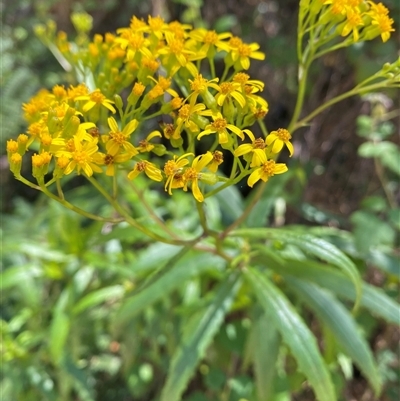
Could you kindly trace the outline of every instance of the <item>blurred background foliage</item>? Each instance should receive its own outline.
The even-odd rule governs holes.
[[[219,260],[208,256],[190,255],[182,261],[181,276],[171,277],[170,296],[150,299],[123,330],[115,324],[115,314],[124,299],[166,260],[175,253],[171,246],[152,243],[130,227],[121,225],[116,228],[82,219],[15,181],[8,170],[5,148],[5,140],[24,131],[21,107],[38,88],[71,82],[72,77],[61,68],[50,52],[33,34],[33,26],[52,17],[60,29],[74,35],[70,12],[84,10],[93,16],[94,32],[103,33],[128,25],[132,14],[145,18],[150,14],[222,31],[229,30],[247,42],[257,41],[267,56],[266,62],[252,63],[251,77],[266,82],[264,94],[271,108],[265,120],[270,130],[287,125],[294,104],[296,89],[296,63],[295,48],[297,0],[266,1],[156,0],[146,2],[135,0],[105,0],[100,4],[93,0],[68,0],[14,1],[6,0],[2,2],[1,61],[1,128],[2,132],[0,170],[2,227],[1,320],[2,353],[1,380],[2,396],[5,401],[59,400],[138,401],[155,400],[164,382],[170,354],[179,341],[181,324],[212,299],[220,274]],[[400,173],[399,96],[395,91],[346,100],[316,118],[311,126],[298,132],[294,137],[295,155],[289,162],[290,174],[275,179],[248,220],[272,226],[291,224],[330,226],[350,231],[348,236],[330,239],[355,260],[367,282],[382,289],[390,297],[398,300],[399,288]],[[184,401],[240,400],[263,401],[254,397],[266,383],[257,383],[248,362],[255,334],[265,329],[251,327],[255,317],[249,313],[250,297],[243,288],[185,393]],[[309,112],[322,102],[349,88],[396,57],[400,39],[398,34],[384,45],[378,40],[329,55],[314,66],[304,112]],[[399,326],[385,322],[362,310],[356,317],[375,353],[384,384],[383,401],[399,400]],[[337,344],[323,344],[341,400],[374,400],[373,394],[361,374],[337,348]],[[174,196],[174,202],[165,203],[157,192],[145,192],[140,181],[136,188],[127,189],[127,201],[133,205],[138,196],[149,197],[148,202],[160,215],[167,216],[188,233],[198,224],[191,211],[191,204],[185,194]],[[278,373],[273,401],[315,399],[282,345],[277,356]],[[236,218],[247,189],[240,187],[229,196],[206,201],[213,227],[223,227]],[[77,177],[69,183],[68,197],[94,213],[107,213],[107,206]],[[400,4],[395,0],[386,0],[399,32]],[[303,316],[318,337],[321,329],[312,313],[303,310]],[[146,210],[135,210],[138,216],[147,214]]]

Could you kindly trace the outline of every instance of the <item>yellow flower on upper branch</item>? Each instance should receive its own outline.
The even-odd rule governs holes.
[[[214,173],[216,173],[220,164],[222,164],[224,160],[223,155],[224,154],[220,151],[216,150],[217,151],[212,152],[213,158],[209,164],[207,165],[207,169]]]
[[[210,163],[213,158],[212,152],[207,152],[206,154],[197,156],[193,161],[191,166],[186,169],[183,175],[184,187],[183,186],[184,191],[188,191],[187,190],[188,185],[190,182],[193,195],[198,202],[202,202],[204,199],[204,197],[200,190],[199,185],[199,181],[202,177],[201,169],[202,170]]]
[[[200,133],[197,137],[197,139],[201,139],[203,136],[212,134],[213,133],[218,133],[218,140],[219,144],[227,144],[229,141],[229,135],[228,130],[232,131],[232,132],[238,136],[243,140],[244,136],[242,130],[234,125],[227,123],[226,119],[222,116],[221,112],[216,114],[212,114],[213,122],[205,127],[205,130]]]
[[[107,153],[113,156],[117,155],[122,147],[126,152],[132,156],[138,155],[138,150],[134,147],[130,141],[130,136],[135,130],[139,124],[137,120],[132,120],[124,127],[121,132],[116,121],[113,117],[109,117],[107,121],[109,126],[111,130],[108,135],[103,135],[101,139],[105,142],[106,146]]]
[[[360,11],[356,9],[348,8],[346,14],[346,22],[342,30],[341,35],[343,36],[347,36],[351,31],[353,34],[353,41],[356,42],[359,40],[359,35],[358,28],[364,25],[364,23]]]
[[[224,82],[219,85],[218,89],[218,93],[216,94],[215,98],[219,106],[223,106],[224,102],[233,98],[239,104],[241,108],[244,108],[246,104],[246,100],[240,90],[241,86],[239,83],[233,82]]]
[[[383,42],[386,42],[390,37],[390,33],[395,31],[393,27],[394,20],[388,16],[389,10],[381,3],[376,4],[371,1],[367,3],[370,5],[370,9],[367,13],[372,19],[371,25],[372,25],[374,31],[376,31],[376,34],[381,36]]]
[[[294,151],[293,145],[290,143],[291,135],[286,129],[280,128],[276,131],[272,131],[266,138],[265,141],[267,145],[271,145],[272,143],[272,150],[271,148],[272,153],[279,153],[282,149],[285,144],[290,153],[291,157]]]
[[[106,175],[109,176],[114,176],[115,174],[116,169],[116,165],[124,163],[129,160],[130,160],[132,156],[128,153],[120,153],[114,156],[109,154],[100,154],[103,158],[103,163],[106,167]]]
[[[128,174],[128,178],[132,180],[138,176],[141,172],[145,172],[146,175],[151,179],[158,182],[162,180],[162,175],[161,170],[157,168],[154,164],[146,160],[142,160],[138,162],[137,162],[134,167],[132,171]]]
[[[73,139],[73,149],[69,151],[64,150],[56,152],[56,157],[60,158],[61,156],[69,159],[69,164],[65,167],[64,174],[67,175],[71,173],[76,169],[77,173],[80,174],[81,170],[89,177],[95,172],[101,173],[102,169],[97,165],[102,163],[101,155],[98,152],[97,139],[93,139],[92,141],[88,142],[81,142],[76,135]]]
[[[237,70],[243,69],[247,70],[250,66],[250,58],[260,60],[265,60],[265,54],[257,50],[261,47],[256,43],[246,44],[240,41],[237,45],[231,46],[231,56]],[[231,40],[230,43],[236,43]]]
[[[141,140],[139,143],[139,145],[136,149],[141,153],[148,152],[152,151],[155,147],[157,145],[152,144],[150,141],[152,139],[156,137],[162,137],[161,133],[158,131],[153,131],[145,138],[147,139]]]
[[[178,117],[176,121],[176,127],[172,138],[177,139],[180,137],[183,127],[187,128],[190,132],[198,132],[200,129],[198,125],[192,120],[195,116],[202,115],[206,115],[204,111],[206,107],[203,103],[193,104],[193,105],[189,103],[184,105],[179,109],[178,113]]]
[[[184,186],[183,175],[183,168],[190,163],[186,156],[193,155],[193,153],[187,153],[179,157],[174,156],[173,160],[169,160],[165,163],[164,168],[164,172],[167,178],[165,185],[165,191],[168,191],[168,195],[172,195],[172,189],[177,188],[181,188]]]
[[[282,163],[277,163],[273,160],[269,160],[268,161],[264,153],[264,159],[262,164],[251,173],[247,181],[248,186],[253,187],[255,183],[257,183],[260,179],[265,182],[269,180],[268,179],[276,174],[282,174],[288,170],[286,164]]]
[[[251,159],[249,158],[248,160],[251,161],[250,167],[256,167],[261,165],[265,160],[265,149],[267,145],[265,140],[262,138],[258,138],[256,139],[251,131],[247,129],[243,130],[248,136],[252,142],[240,145],[234,152],[234,156],[237,157],[251,154]],[[244,158],[247,160],[247,156]]]
[[[209,57],[214,57],[216,50],[224,50],[228,52],[230,49],[228,42],[224,41],[224,40],[229,38],[233,35],[230,33],[222,33],[218,34],[213,30],[208,30],[201,28],[193,30],[188,34],[190,38],[199,43],[202,44],[198,51],[203,54],[207,55]]]
[[[92,109],[93,107],[101,105],[105,107],[113,113],[117,112],[116,111],[114,107],[112,105],[114,102],[106,98],[106,96],[102,94],[100,90],[96,88],[96,90],[92,92],[88,95],[80,96],[76,97],[75,100],[83,100],[87,102],[84,105],[82,111],[86,112]]]

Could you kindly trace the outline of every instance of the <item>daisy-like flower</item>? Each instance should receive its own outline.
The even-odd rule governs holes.
[[[276,131],[273,131],[266,137],[265,141],[267,145],[269,145],[273,144],[271,149],[272,153],[279,153],[282,149],[285,144],[288,150],[289,150],[290,156],[292,156],[294,151],[293,145],[290,143],[291,135],[286,129],[280,128]]]
[[[187,156],[193,155],[193,153],[187,153],[179,157],[174,156],[173,160],[168,160],[165,164],[164,168],[164,172],[167,178],[165,185],[165,191],[168,191],[168,195],[172,195],[172,189],[177,188],[181,188],[184,186],[183,175],[183,168],[189,164],[189,159],[188,161]]]
[[[138,155],[138,151],[132,144],[129,140],[131,135],[135,130],[139,124],[137,120],[133,120],[128,123],[121,132],[117,124],[116,120],[112,117],[107,119],[111,132],[107,135],[103,135],[102,139],[106,144],[106,149],[108,154],[115,157],[119,152],[122,147],[126,152],[132,156]]]
[[[221,151],[215,150],[217,151],[212,152],[213,158],[209,164],[207,165],[207,169],[214,173],[218,170],[219,165],[223,163],[224,159],[223,158],[223,154]]]
[[[256,43],[246,44],[240,41],[237,46],[231,47],[231,54],[233,62],[235,62],[235,67],[239,69],[243,68],[244,70],[248,70],[250,66],[250,58],[260,60],[265,60],[265,54],[257,50],[261,47]]]
[[[238,83],[242,86],[242,88],[246,85],[251,87],[253,88],[252,93],[258,92],[259,91],[263,91],[264,87],[264,83],[262,81],[258,80],[252,80],[249,75],[243,72],[239,72],[234,75],[232,79],[233,82]]]
[[[251,173],[247,181],[248,186],[253,187],[255,183],[257,183],[260,179],[265,182],[269,180],[268,179],[276,174],[282,174],[288,170],[286,164],[282,163],[277,163],[273,160],[269,160],[268,161],[264,153],[264,160],[262,164]]]
[[[139,143],[139,145],[136,149],[141,153],[148,152],[152,151],[155,147],[155,145],[150,142],[151,140],[152,139],[156,137],[162,137],[161,133],[158,131],[153,131],[145,138],[147,139],[141,140]]]
[[[54,155],[59,158],[64,157],[69,159],[69,163],[64,170],[64,174],[67,175],[71,173],[76,169],[77,173],[80,174],[81,170],[89,177],[95,172],[101,173],[102,169],[97,165],[102,163],[101,156],[97,153],[98,149],[97,143],[97,139],[93,139],[92,141],[88,142],[81,142],[76,135],[73,139],[73,146],[71,151],[67,151],[63,150],[58,152]]]
[[[372,20],[371,25],[377,28],[381,37],[382,41],[385,42],[390,39],[391,32],[394,32],[395,30],[392,26],[394,22],[395,21],[386,14],[381,13],[381,14],[374,13],[373,15],[372,13]]]
[[[247,129],[243,130],[251,140],[253,142],[240,145],[234,152],[234,156],[237,157],[245,155],[251,155],[251,162],[250,167],[256,167],[261,165],[265,160],[265,149],[267,145],[265,140],[261,138],[256,139],[251,131]],[[244,157],[247,158],[247,156]]]
[[[191,119],[197,115],[204,115],[206,107],[202,102],[197,104],[186,104],[181,107],[178,112],[178,117],[176,121],[176,126],[175,131],[172,138],[177,139],[179,138],[183,128],[183,126],[192,132],[199,132],[199,128],[197,124]]]
[[[87,102],[84,105],[82,111],[86,112],[92,109],[93,107],[102,105],[112,112],[114,114],[116,111],[114,107],[112,105],[114,102],[106,98],[106,96],[102,94],[100,90],[96,88],[96,90],[92,92],[88,95],[80,96],[76,97],[75,100],[83,100]]]
[[[186,48],[184,40],[180,38],[175,37],[175,35],[169,32],[165,32],[165,37],[168,44],[159,50],[159,54],[168,56],[169,60],[165,65],[169,64],[174,65],[176,62],[180,66],[184,67],[187,63],[187,58],[184,56],[188,56],[191,60],[193,56],[196,59],[196,52],[193,51]]]
[[[200,47],[199,52],[207,55],[208,56],[213,57],[216,49],[220,50],[224,50],[228,52],[230,49],[229,44],[224,40],[229,38],[233,35],[230,33],[222,33],[218,34],[213,30],[208,30],[201,28],[196,29],[189,33],[190,38],[202,44],[201,49]]]
[[[227,123],[226,119],[222,115],[221,113],[217,113],[216,115],[212,114],[213,122],[205,127],[205,130],[200,133],[197,137],[197,139],[201,139],[203,136],[208,135],[214,133],[218,134],[218,138],[219,144],[225,144],[229,142],[229,135],[228,130],[232,131],[232,132],[238,136],[243,140],[244,139],[244,135],[241,129],[231,124]]]
[[[349,8],[346,13],[347,17],[347,21],[346,22],[341,33],[342,36],[347,36],[351,32],[353,32],[353,41],[356,42],[359,40],[359,35],[358,28],[364,25],[364,24],[360,11],[356,9]]]
[[[156,167],[153,163],[149,162],[146,160],[142,160],[138,162],[137,162],[134,167],[132,171],[128,174],[128,178],[131,180],[135,179],[141,172],[143,172],[151,179],[155,181],[159,182],[163,179],[162,175],[161,170]]]
[[[106,167],[106,175],[109,176],[114,176],[115,174],[116,169],[116,165],[121,164],[131,159],[132,156],[128,153],[120,153],[114,156],[113,156],[109,154],[100,154],[103,158],[103,162]]]
[[[187,190],[188,185],[190,182],[193,195],[198,202],[204,202],[204,197],[200,190],[199,185],[199,181],[202,177],[201,169],[202,170],[210,163],[213,158],[212,152],[207,152],[206,154],[197,156],[193,161],[191,166],[186,169],[183,175],[184,186],[183,187],[184,191],[188,191]]]
[[[209,86],[210,87],[218,91],[219,87],[217,84],[220,78],[216,78],[208,80],[202,76],[202,74],[197,73],[192,80],[189,79],[190,86],[191,92],[187,98],[193,106],[195,104],[197,99],[198,95],[202,95],[203,99],[209,103],[215,103],[215,99],[208,90]]]
[[[239,83],[233,82],[224,82],[219,85],[218,89],[218,93],[216,94],[215,98],[219,106],[223,106],[224,102],[228,99],[233,98],[239,104],[241,108],[244,108],[246,104],[246,100],[240,90],[241,86]]]

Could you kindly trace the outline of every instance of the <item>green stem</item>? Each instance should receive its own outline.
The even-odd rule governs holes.
[[[208,235],[209,230],[207,224],[203,203],[196,201],[196,205],[199,217],[200,223],[203,229],[204,235]]]
[[[225,238],[229,233],[231,231],[241,224],[243,222],[244,222],[254,207],[261,197],[264,191],[267,182],[262,182],[257,189],[257,191],[254,196],[250,203],[247,206],[240,217],[236,220],[227,228],[220,234],[220,238]]]
[[[65,207],[83,216],[93,220],[104,222],[118,223],[124,220],[123,219],[103,218],[105,217],[98,216],[83,210],[73,205],[64,199],[57,196],[50,192],[45,186],[46,185],[40,185],[39,190],[40,190],[49,197],[54,200],[55,200],[61,204]]]
[[[130,215],[128,211],[123,208],[118,202],[118,201],[112,198],[96,180],[92,177],[86,177],[92,184],[106,199],[122,217],[124,217],[125,221],[132,226],[136,228],[143,233],[149,237],[157,241],[173,245],[186,245],[192,241],[188,241],[171,239],[158,235],[140,224]]]
[[[306,123],[322,112],[322,111],[331,106],[349,97],[372,91],[379,89],[383,87],[382,83],[373,84],[368,86],[362,87],[356,87],[351,90],[331,99],[320,106],[308,115],[301,120],[294,124],[291,128],[290,132],[292,133],[296,131],[297,129],[306,125]]]

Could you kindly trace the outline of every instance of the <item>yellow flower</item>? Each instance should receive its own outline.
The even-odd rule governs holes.
[[[244,136],[242,130],[235,126],[231,124],[227,123],[226,119],[224,119],[220,112],[215,115],[213,113],[212,117],[214,121],[210,124],[205,127],[205,130],[200,133],[197,137],[197,139],[201,139],[201,137],[214,133],[218,133],[218,138],[219,144],[225,144],[229,142],[229,136],[228,129],[238,136],[243,140]]]
[[[243,95],[240,91],[241,86],[239,83],[231,82],[224,82],[219,85],[218,89],[218,93],[216,94],[215,98],[219,106],[223,106],[224,102],[228,99],[232,98],[235,99],[242,109],[246,106],[246,101]]]
[[[242,68],[246,70],[250,68],[250,58],[261,60],[265,60],[265,54],[257,50],[261,47],[256,43],[247,44],[243,43],[239,43],[237,47],[232,48],[231,52],[232,60],[237,64],[235,64],[238,68]]]
[[[183,175],[184,185],[183,189],[187,192],[187,187],[190,182],[193,195],[198,202],[202,202],[204,199],[204,197],[200,190],[198,181],[201,180],[202,176],[201,170],[205,168],[209,164],[213,158],[212,152],[207,152],[206,154],[197,156],[193,161],[191,167],[187,168]]]
[[[221,151],[215,150],[217,151],[212,152],[213,158],[211,162],[207,165],[207,169],[214,173],[216,173],[217,170],[220,164],[222,164],[224,160],[223,158],[223,154]]]
[[[272,131],[266,138],[266,144],[269,145],[273,144],[272,149],[271,148],[272,153],[279,153],[282,149],[285,144],[290,153],[291,157],[294,151],[294,150],[293,146],[290,141],[291,137],[290,133],[285,129],[280,128],[276,131]]]
[[[79,96],[74,99],[77,100],[86,100],[86,102],[83,107],[83,111],[86,112],[92,109],[93,107],[101,105],[105,107],[113,113],[117,112],[116,111],[114,107],[112,105],[114,102],[108,99],[103,95],[99,89],[96,89],[96,90],[89,94],[90,95]]]
[[[102,138],[106,145],[107,153],[113,156],[117,155],[122,147],[127,152],[132,156],[139,154],[137,150],[132,144],[129,140],[131,135],[135,130],[139,124],[137,120],[132,120],[126,125],[122,131],[120,131],[116,121],[113,117],[109,117],[107,121],[109,126],[111,130],[109,135],[103,135]]]
[[[250,130],[246,129],[242,131],[248,135],[252,142],[250,145],[249,143],[240,145],[234,152],[234,156],[237,157],[244,155],[252,154],[251,162],[250,167],[256,167],[261,165],[265,160],[265,149],[267,145],[265,140],[261,138],[255,138],[253,134]]]
[[[208,90],[209,86],[210,87],[217,90],[220,88],[217,84],[220,78],[216,78],[209,80],[205,79],[201,74],[197,73],[192,80],[188,80],[190,84],[190,88],[192,92],[187,98],[188,101],[190,99],[191,106],[195,104],[199,93],[207,102],[215,104],[215,99]]]
[[[179,157],[174,156],[173,160],[168,160],[165,164],[164,168],[164,172],[167,178],[165,185],[165,191],[169,190],[167,194],[172,195],[172,188],[181,188],[184,186],[183,175],[183,169],[189,162],[186,156],[193,155],[193,153],[187,153]]]
[[[103,160],[104,165],[106,165],[106,175],[109,176],[114,176],[115,174],[115,169],[117,164],[120,164],[125,162],[131,159],[132,156],[128,153],[121,153],[114,156],[109,154],[102,154]]]
[[[172,137],[174,139],[178,139],[184,126],[191,132],[198,132],[199,128],[197,124],[191,119],[197,115],[204,115],[206,107],[203,103],[199,103],[197,104],[186,104],[181,107],[178,112],[178,117],[176,121],[176,128]]]
[[[229,38],[233,35],[230,33],[222,33],[218,34],[213,30],[208,30],[201,28],[196,29],[189,33],[190,38],[198,42],[203,43],[201,47],[198,51],[210,57],[214,56],[215,49],[229,51],[230,49],[229,44],[223,40]]]
[[[250,175],[247,182],[248,186],[253,187],[255,183],[257,183],[260,179],[265,182],[269,180],[268,179],[276,174],[282,174],[288,170],[286,164],[282,163],[277,163],[273,160],[267,160],[265,156],[265,160],[262,165],[254,170]]]
[[[144,171],[147,176],[151,179],[158,182],[162,180],[162,175],[161,170],[157,168],[154,164],[145,160],[143,160],[136,163],[133,170],[128,174],[128,178],[132,180],[137,177],[140,173]]]
[[[361,14],[358,10],[356,10],[349,8],[346,13],[347,17],[347,21],[343,28],[342,32],[341,33],[342,36],[346,36],[351,32],[353,32],[353,41],[356,42],[358,41],[359,37],[358,27],[363,26],[364,24]]]
[[[390,32],[394,32],[395,30],[392,26],[394,22],[394,20],[387,15],[383,14],[375,14],[371,16],[373,17],[371,24],[376,27],[377,27],[381,36],[382,41],[385,42],[390,39]]]
[[[136,148],[140,153],[152,151],[155,147],[156,146],[149,141],[155,137],[162,137],[161,133],[158,131],[153,131],[145,138],[147,139],[142,140],[139,142],[139,146]]]
[[[101,160],[97,152],[98,148],[97,143],[97,139],[94,139],[90,142],[81,142],[76,135],[73,139],[73,148],[71,151],[67,151],[63,150],[56,153],[56,157],[61,158],[61,156],[68,158],[70,160],[64,171],[64,174],[67,175],[71,173],[76,169],[77,173],[80,174],[81,170],[89,177],[93,175],[93,172],[97,172],[101,173],[102,169],[96,164],[101,164]]]

